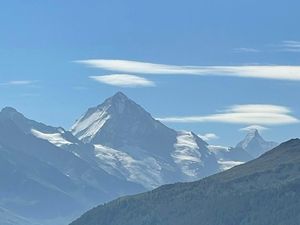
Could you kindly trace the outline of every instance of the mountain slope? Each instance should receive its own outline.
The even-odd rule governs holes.
[[[94,145],[94,160],[98,162],[98,166],[110,174],[142,185],[148,189],[152,189],[163,184],[181,181],[192,181],[210,175],[219,171],[219,166],[215,157],[209,150],[206,143],[197,136],[191,132],[178,132],[169,128],[155,119],[141,107],[122,93],[118,92],[113,96],[104,101],[101,105],[91,108],[73,125],[71,132],[82,141]]]
[[[5,107],[1,112],[1,116],[2,120],[9,120],[14,122],[15,126],[17,126],[20,131],[27,134],[32,134],[37,137],[46,140],[55,145],[59,147],[66,145],[76,144],[80,144],[80,141],[76,138],[69,132],[60,127],[59,128],[48,126],[42,123],[37,122],[33,120],[31,120],[25,117],[15,109],[11,107]]]
[[[267,224],[278,225],[286,224],[293,225],[298,225],[300,220],[300,195],[299,191],[300,185],[300,139],[295,139],[284,143],[263,155],[259,158],[221,173],[193,183],[182,183],[163,186],[153,191],[133,196],[118,199],[108,204],[103,205],[91,210],[70,225],[166,225],[222,225],[226,224],[245,225],[263,225]]]
[[[215,156],[218,160],[218,162],[222,171],[226,170],[238,165],[242,164],[251,160],[254,159],[252,156],[247,153],[244,149],[235,147],[236,148],[231,147],[217,146],[213,145],[209,145],[208,147],[210,151],[214,153]]]
[[[78,140],[70,133],[66,132],[61,128],[55,128],[44,125],[28,119],[12,108],[5,108],[0,113],[0,171],[1,177],[0,184],[0,206],[20,216],[34,220],[51,220],[59,217],[70,218],[94,205],[125,194],[136,193],[144,190],[141,186],[112,176],[94,164],[83,159],[83,156],[88,155],[88,152],[93,151],[93,147],[86,146]],[[48,141],[49,136],[53,137]],[[79,151],[82,155],[75,152]],[[57,140],[58,134],[61,134]],[[39,131],[39,135],[35,134]],[[68,144],[64,144],[67,140]],[[57,207],[49,207],[55,205]]]

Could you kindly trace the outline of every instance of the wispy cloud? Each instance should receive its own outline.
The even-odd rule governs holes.
[[[257,53],[262,52],[258,49],[254,48],[247,48],[244,47],[240,48],[236,48],[235,47],[234,52],[241,53],[245,52],[246,53]]]
[[[31,85],[37,82],[38,81],[32,80],[12,80],[10,81],[5,82],[1,83],[0,84],[1,85],[8,86],[13,85],[11,86],[16,86],[20,85],[18,86],[27,85]]]
[[[161,75],[165,74],[182,75],[204,75],[227,76],[235,77],[256,78],[270,79],[287,80],[295,80],[300,81],[300,66],[278,65],[254,65],[232,66],[182,66],[172,65],[158,64],[143,62],[123,60],[90,59],[92,60],[86,60],[76,61],[77,63],[81,63],[91,67],[99,68],[104,70],[120,72],[124,73],[145,74],[154,74]]]
[[[259,125],[251,125],[240,129],[240,131],[245,131],[247,132],[255,130],[261,131],[268,130],[269,128]]]
[[[98,82],[99,82],[115,86],[124,87],[151,87],[155,86],[155,83],[152,81],[138,76],[126,74],[111,74],[113,75],[94,76],[90,76],[90,78]]]
[[[253,105],[236,105],[232,106],[227,109],[215,114],[200,116],[173,117],[157,118],[157,119],[163,122],[174,123],[192,123],[215,122],[223,123],[240,124],[246,124],[250,125],[254,124],[263,125],[278,125],[298,123],[300,122],[297,118],[291,115],[291,110],[287,107],[275,105],[270,105],[257,104]]]
[[[280,49],[280,51],[293,52],[300,52],[300,41],[296,41],[288,40],[289,41],[284,41],[279,45]]]
[[[207,134],[199,135],[198,135],[201,139],[205,141],[209,141],[214,140],[219,138],[216,134],[212,133],[205,133]]]

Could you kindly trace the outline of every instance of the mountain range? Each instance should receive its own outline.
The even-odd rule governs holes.
[[[27,118],[13,108],[7,107],[0,112],[0,172],[1,176],[0,187],[0,224],[19,224],[56,225],[65,224],[92,207],[101,203],[106,202],[121,196],[138,193],[156,188],[164,184],[197,180],[246,162],[273,148],[277,143],[265,141],[256,130],[250,132],[245,139],[233,148],[209,145],[193,132],[173,130],[154,118],[140,106],[119,91],[98,106],[88,109],[75,123],[69,131],[61,127],[52,127]]]
[[[169,185],[165,185],[155,190],[138,195],[120,198],[107,204],[102,205],[91,210],[70,225],[222,225],[226,224],[243,225],[264,225],[268,224],[277,225],[298,225],[300,220],[300,194],[299,190],[300,186],[300,139],[294,139],[282,144],[258,158],[242,165],[233,168],[226,171],[195,182],[187,183],[180,183]]]

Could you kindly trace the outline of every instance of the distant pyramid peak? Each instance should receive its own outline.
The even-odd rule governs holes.
[[[240,148],[246,149],[250,143],[251,142],[254,140],[265,141],[262,137],[257,129],[253,129],[249,130],[246,136],[237,146],[238,147],[242,147]]]
[[[256,129],[253,129],[249,130],[246,136],[246,139],[261,138],[262,138],[258,130]]]
[[[268,151],[277,146],[277,142],[267,141],[260,135],[258,129],[251,129],[243,140],[237,144],[236,148],[241,148],[245,150],[251,155],[254,157],[258,157],[259,156],[265,152]]]

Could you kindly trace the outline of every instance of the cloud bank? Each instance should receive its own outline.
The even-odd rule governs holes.
[[[169,74],[178,75],[201,75],[228,76],[233,77],[256,78],[268,79],[285,80],[289,80],[300,81],[300,66],[278,65],[262,65],[228,66],[180,66],[174,65],[158,64],[143,62],[123,60],[92,59],[88,60],[81,60],[76,62],[92,67],[110,71],[125,73],[142,74],[146,74],[150,75],[153,74],[160,75]]]
[[[172,123],[192,123],[215,122],[235,124],[242,124],[251,125],[256,124],[261,126],[264,125],[278,125],[299,123],[299,119],[291,115],[291,110],[287,107],[275,105],[254,104],[252,105],[236,105],[232,106],[225,110],[219,113],[209,115],[201,116],[172,117],[158,118],[157,119],[163,122]]]
[[[138,76],[126,74],[111,74],[113,75],[94,76],[90,76],[90,78],[98,82],[114,86],[123,87],[151,87],[155,86],[155,83],[152,81]]]

